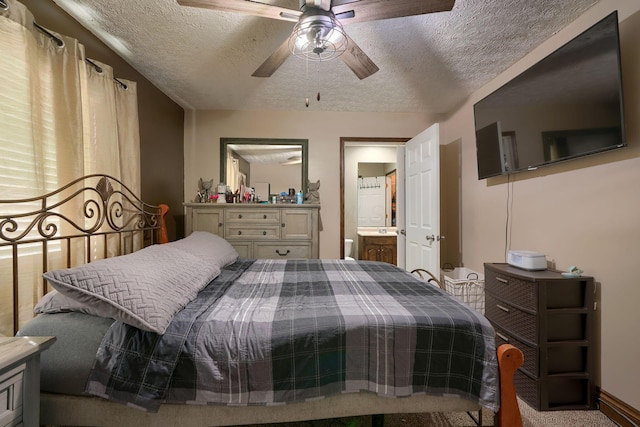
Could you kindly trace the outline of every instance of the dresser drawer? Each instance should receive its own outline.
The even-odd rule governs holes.
[[[267,224],[272,225],[276,224],[280,225],[280,209],[227,209],[225,212],[225,221],[229,224],[243,224],[247,223],[256,224]]]
[[[502,329],[498,326],[494,324],[494,328],[496,333],[496,348],[503,344],[510,344],[516,347],[522,351],[524,356],[524,360],[521,369],[524,369],[532,375],[536,377],[540,375],[538,362],[539,358],[539,350],[537,346],[532,346],[524,343],[511,335],[506,331]]]
[[[538,411],[580,409],[595,409],[595,403],[591,402],[592,398],[588,396],[590,389],[595,388],[589,385],[589,380],[583,377],[567,375],[563,376],[550,377],[540,380],[531,377],[525,374],[522,370],[519,369],[514,372],[514,383],[516,390],[518,396],[530,406]]]
[[[491,269],[487,268],[485,273],[485,290],[496,295],[500,295],[501,298],[513,305],[526,309],[537,311],[537,286],[535,282],[524,280],[497,272]]]
[[[225,228],[225,238],[237,240],[272,240],[280,238],[280,226],[267,226],[261,227],[238,225],[234,224],[232,225],[228,224]]]
[[[253,242],[248,240],[244,241],[240,241],[228,240],[228,241],[233,247],[237,252],[240,258],[253,258]]]
[[[13,425],[18,425],[22,419],[23,395],[23,378],[25,365],[21,365],[5,373],[0,376],[0,426]]]
[[[257,242],[254,246],[254,258],[279,259],[306,259],[311,258],[312,250],[311,243],[306,243],[294,244],[288,243],[284,244],[264,243]]]
[[[487,292],[485,295],[485,316],[492,322],[498,325],[499,328],[504,330],[510,334],[514,334],[523,339],[528,341],[533,344],[538,342],[537,316],[522,311],[510,305],[498,300],[491,294]]]

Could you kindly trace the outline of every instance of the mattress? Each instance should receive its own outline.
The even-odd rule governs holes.
[[[97,350],[105,334],[115,320],[76,312],[68,313],[46,314],[39,315],[21,328],[17,335],[22,336],[56,336],[57,340],[50,349],[41,354],[41,391],[46,392],[75,395],[86,395],[85,390],[88,377],[95,359]]]

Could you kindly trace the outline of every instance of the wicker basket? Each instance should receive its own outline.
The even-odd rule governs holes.
[[[483,314],[485,310],[484,283],[484,275],[467,268],[460,267],[449,270],[442,270],[442,281],[444,282],[446,291],[468,305],[473,309]]]

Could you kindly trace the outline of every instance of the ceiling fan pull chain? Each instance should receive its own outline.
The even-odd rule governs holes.
[[[318,88],[317,90],[317,94],[316,98],[318,102],[319,102],[321,98],[320,93],[320,86],[319,88],[320,80],[320,65],[321,61],[318,62],[317,71],[317,78],[316,80]]]
[[[309,76],[308,78],[309,70],[309,60],[307,57],[305,60],[305,71],[306,85],[306,89],[305,91],[309,89],[308,87],[309,85]],[[305,105],[308,109],[309,105],[309,99],[307,96],[305,99]]]

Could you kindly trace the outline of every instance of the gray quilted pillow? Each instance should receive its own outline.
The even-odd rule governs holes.
[[[98,305],[87,305],[66,296],[54,289],[43,296],[34,308],[34,313],[39,314],[51,314],[69,312],[80,312],[100,317],[111,317],[111,313],[110,306],[102,304]]]
[[[181,249],[208,262],[218,265],[221,269],[237,260],[239,255],[233,246],[223,238],[217,235],[204,231],[195,231],[185,238],[168,244]]]
[[[163,334],[175,314],[189,302],[212,280],[220,274],[220,267],[169,244],[164,245],[154,245],[128,255],[100,260],[73,268],[48,272],[43,275],[56,290],[73,299],[87,305],[94,306],[107,317],[111,317],[141,329]]]

